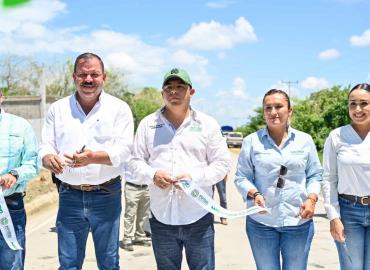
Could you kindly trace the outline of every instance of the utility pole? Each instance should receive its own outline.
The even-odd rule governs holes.
[[[290,81],[282,81],[283,84],[287,84],[288,86],[288,94],[290,98],[291,92],[291,85],[293,84],[297,84],[300,82],[298,81],[292,81],[288,80]]]

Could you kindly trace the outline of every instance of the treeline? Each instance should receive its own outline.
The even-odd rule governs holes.
[[[31,58],[10,55],[0,57],[0,88],[7,96],[24,95],[38,95],[43,82],[46,90],[46,95],[51,96],[64,97],[73,93],[75,89],[72,78],[73,70],[73,64],[72,60],[67,60],[67,62],[62,64],[59,63],[46,65],[42,65]],[[131,108],[134,116],[135,128],[141,120],[147,115],[155,111],[162,106],[162,98],[159,90],[152,87],[147,87],[134,91],[130,91],[125,81],[125,76],[121,71],[112,69],[106,69],[107,75],[107,79],[104,85],[104,91],[113,95],[127,102]]]
[[[291,124],[292,127],[305,132],[311,135],[316,145],[318,151],[322,152],[325,141],[330,131],[338,127],[349,123],[347,104],[347,98],[350,87],[336,86],[331,87],[331,88],[312,93],[310,96],[302,100],[296,99],[293,100],[293,114]],[[245,136],[256,131],[265,125],[262,107],[258,107],[255,111],[255,115],[249,118],[246,124],[236,129],[238,131],[242,132],[244,136]]]

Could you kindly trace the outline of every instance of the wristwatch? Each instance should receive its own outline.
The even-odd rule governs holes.
[[[19,176],[19,175],[17,171],[15,170],[11,170],[10,169],[9,174],[15,177],[16,179],[17,181]]]

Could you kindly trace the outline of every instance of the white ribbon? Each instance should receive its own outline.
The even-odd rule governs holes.
[[[246,217],[244,216],[255,214],[259,212],[264,211],[270,213],[268,209],[258,206],[254,206],[243,210],[237,211],[231,211],[224,208],[219,205],[205,192],[200,188],[195,185],[192,181],[186,180],[181,180],[177,183],[179,183],[183,191],[190,197],[198,204],[206,210],[211,213],[218,216],[225,218],[232,219],[240,217]]]
[[[10,214],[6,204],[6,203],[1,186],[0,188],[0,229],[3,236],[5,240],[9,247],[13,250],[22,250],[22,248],[19,244],[17,240],[14,228]]]

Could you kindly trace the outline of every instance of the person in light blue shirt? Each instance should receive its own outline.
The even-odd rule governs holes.
[[[322,179],[322,169],[313,140],[310,135],[292,128],[289,124],[292,113],[289,97],[283,90],[271,89],[265,95],[263,99],[263,114],[267,126],[247,136],[244,140],[238,162],[235,180],[235,184],[248,206],[257,205],[263,206],[270,210],[271,214],[260,213],[247,217],[246,222],[247,234],[258,270],[292,269],[297,270],[306,269],[309,251],[314,232],[314,227],[312,219],[319,192]]]
[[[24,269],[25,247],[25,235],[26,215],[24,207],[23,197],[25,194],[25,189],[28,181],[38,174],[37,153],[38,149],[36,137],[30,124],[24,119],[14,115],[6,113],[0,106],[0,188],[2,188],[5,199],[6,205],[10,213],[18,242],[23,249],[15,251],[11,249],[7,244],[2,233],[0,233],[0,269]],[[3,100],[3,96],[0,91],[0,105]]]

